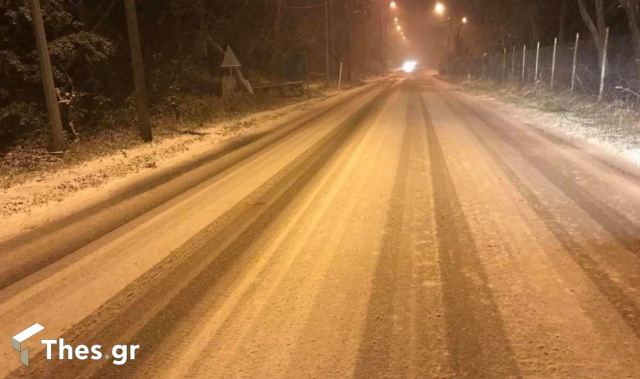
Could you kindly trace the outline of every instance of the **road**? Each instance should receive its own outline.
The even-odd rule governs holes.
[[[18,242],[38,247],[39,251],[21,254],[17,243],[5,255],[0,298],[0,375],[50,377],[359,377],[640,377],[640,177],[602,156],[515,120],[508,120],[483,103],[430,76],[384,80],[271,140],[250,142],[245,156],[221,168],[215,159],[154,190],[184,182],[190,187],[109,231],[100,227],[106,216],[88,216],[77,228],[101,232],[96,237],[51,248],[57,259],[41,258],[52,242],[45,238],[56,233],[75,234],[61,225]],[[140,344],[137,358],[119,367],[109,361],[45,360],[41,346],[32,344],[31,366],[22,369],[8,338],[34,321],[46,326],[41,338],[64,337],[67,344]],[[204,174],[206,179],[198,181],[189,176]],[[150,190],[145,196],[161,196]]]

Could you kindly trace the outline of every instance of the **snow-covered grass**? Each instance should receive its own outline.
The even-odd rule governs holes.
[[[613,152],[640,167],[640,104],[614,100],[598,102],[596,98],[572,94],[567,91],[551,91],[543,86],[531,87],[526,87],[489,81],[472,80],[460,83],[467,91],[476,95],[500,102],[518,110],[522,115],[535,120],[538,125],[545,128],[555,128],[567,135],[585,140],[602,146],[609,151]]]

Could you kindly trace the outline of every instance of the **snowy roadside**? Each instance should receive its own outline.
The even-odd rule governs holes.
[[[502,86],[495,83],[483,81],[468,81],[460,84],[464,90],[481,100],[490,102],[495,105],[496,111],[505,117],[519,120],[552,133],[560,133],[577,142],[583,142],[600,147],[607,153],[619,157],[634,166],[640,167],[640,114],[638,110],[618,103],[598,103],[591,98],[578,97],[563,93],[551,93],[547,91],[513,86]]]
[[[152,143],[144,144],[137,141],[121,148],[110,148],[100,145],[100,141],[91,141],[98,144],[95,149],[98,153],[89,155],[88,159],[74,159],[69,162],[61,162],[52,157],[50,170],[45,167],[23,173],[19,172],[4,173],[0,194],[0,226],[37,214],[47,214],[50,209],[71,197],[80,202],[89,197],[95,196],[99,192],[111,191],[120,184],[130,179],[176,163],[202,153],[234,137],[242,136],[264,125],[287,121],[289,117],[321,106],[332,98],[337,98],[352,91],[329,90],[316,92],[313,98],[300,101],[274,109],[258,112],[224,121],[216,121],[204,123],[196,129],[183,133],[172,131],[156,132],[156,138]],[[13,155],[8,155],[4,159],[12,159]],[[29,156],[24,151],[22,156]]]

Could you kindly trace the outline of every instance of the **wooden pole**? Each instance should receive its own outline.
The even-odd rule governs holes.
[[[557,52],[557,46],[558,38],[555,38],[554,41],[553,53],[552,60],[552,69],[551,73],[550,86],[552,90],[554,88],[555,80],[556,56]]]
[[[139,31],[137,19],[135,0],[125,0],[125,7],[127,27],[128,31],[132,62],[135,90],[136,105],[138,120],[138,124],[143,141],[148,142],[152,140],[152,134],[150,126],[149,111],[146,89],[145,76]]]
[[[536,83],[538,79],[539,67],[539,61],[540,47],[540,43],[539,41],[537,42],[536,55],[535,68],[534,83]]]
[[[576,35],[574,50],[573,61],[572,71],[571,86],[571,92],[574,92],[575,88],[575,84],[577,68],[577,64],[579,45],[580,34],[578,32]]]
[[[31,15],[34,31],[36,41],[36,45],[40,63],[41,73],[45,97],[50,127],[51,136],[49,150],[53,152],[60,152],[64,150],[65,144],[59,107],[55,91],[55,87],[49,54],[40,4],[39,0],[31,0]]]
[[[602,101],[604,94],[605,81],[607,65],[607,56],[609,37],[610,31],[609,27],[606,28],[604,44],[603,50],[604,48],[603,55],[601,65],[601,72],[600,85],[598,101]]]
[[[339,91],[341,89],[342,73],[343,67],[343,63],[341,60],[339,70],[338,87]]]

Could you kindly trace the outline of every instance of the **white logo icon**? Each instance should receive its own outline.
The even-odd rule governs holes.
[[[24,342],[36,334],[44,330],[44,327],[38,323],[35,323],[28,328],[24,330],[12,337],[12,348],[20,353],[20,361],[25,365],[29,365],[29,348],[22,348],[22,343]]]

